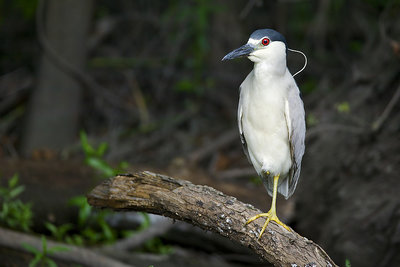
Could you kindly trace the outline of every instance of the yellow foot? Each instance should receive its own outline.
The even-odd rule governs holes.
[[[261,217],[267,217],[267,218],[259,235],[258,239],[260,239],[265,230],[268,225],[270,221],[274,221],[279,225],[280,225],[286,229],[286,230],[291,231],[289,227],[282,222],[281,222],[277,216],[275,211],[271,210],[266,213],[257,214],[256,216],[250,218],[246,223],[246,225],[257,219]]]

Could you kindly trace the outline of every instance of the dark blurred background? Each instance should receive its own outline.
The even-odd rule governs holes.
[[[85,204],[75,200],[101,181],[99,177],[110,176],[120,171],[150,170],[214,187],[267,211],[270,199],[242,151],[236,124],[236,114],[239,86],[253,66],[247,59],[230,62],[220,62],[224,55],[245,43],[254,29],[273,28],[284,34],[290,48],[303,50],[310,60],[307,67],[296,79],[305,101],[307,126],[306,149],[300,182],[294,196],[288,200],[278,199],[278,215],[299,233],[321,245],[340,266],[400,266],[400,107],[400,0],[251,0],[247,1],[209,0],[176,1],[70,0],[0,0],[0,172],[3,191],[18,187],[7,183],[15,173],[19,176],[18,184],[26,187],[17,196],[25,203],[31,203],[32,221],[24,231],[45,235],[50,241],[56,237],[46,222],[59,229],[63,225],[72,224],[58,240],[63,241],[74,235],[81,236],[81,245],[102,245],[100,238],[88,242],[83,231],[86,226],[74,226]],[[143,245],[134,251],[143,262],[136,266],[261,266],[258,257],[239,247],[232,247],[228,241],[179,223],[168,228],[156,239],[162,249],[143,252]],[[303,66],[303,58],[296,54],[288,53],[288,67],[293,74]],[[29,255],[13,257],[3,248],[0,257],[10,264],[20,257],[29,263]],[[105,222],[113,228],[122,228],[114,213],[107,212]],[[159,219],[142,215],[136,224]],[[2,226],[18,230],[3,218]],[[103,235],[104,228],[91,227]],[[112,242],[123,237],[114,233]],[[176,238],[183,233],[193,238]],[[177,254],[182,262],[175,262]]]

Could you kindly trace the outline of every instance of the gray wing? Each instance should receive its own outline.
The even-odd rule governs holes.
[[[240,134],[240,138],[244,152],[249,162],[251,163],[248,150],[247,145],[243,131],[242,123],[242,119],[243,113],[242,106],[243,98],[241,94],[242,88],[242,84],[239,89],[240,93],[240,95],[238,107],[238,112],[237,116],[239,132]]]
[[[286,198],[290,197],[294,192],[296,188],[299,179],[301,168],[301,163],[302,159],[305,149],[305,134],[306,130],[304,105],[302,100],[300,94],[299,90],[295,82],[289,87],[288,98],[288,105],[290,122],[289,133],[292,162],[292,166],[289,173],[289,188]]]

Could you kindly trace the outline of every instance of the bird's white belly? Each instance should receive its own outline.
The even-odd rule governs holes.
[[[247,103],[243,105],[243,119],[242,121],[243,133],[245,137],[250,158],[254,167],[259,174],[269,171],[271,174],[285,176],[287,175],[291,166],[291,161],[288,132],[288,127],[286,123],[285,112],[285,96],[281,94],[276,90],[255,90],[252,92],[247,92],[246,101]]]

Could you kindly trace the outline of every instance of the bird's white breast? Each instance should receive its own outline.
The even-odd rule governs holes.
[[[265,75],[257,77],[254,69],[247,77],[241,86],[240,100],[242,111],[242,130],[246,141],[250,159],[257,172],[260,174],[267,171],[274,175],[280,174],[283,177],[287,175],[292,163],[291,161],[288,129],[290,120],[285,117],[288,116],[287,105],[288,81],[292,80],[287,77],[291,74],[287,71],[282,75]]]

